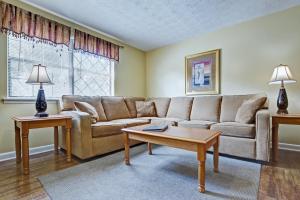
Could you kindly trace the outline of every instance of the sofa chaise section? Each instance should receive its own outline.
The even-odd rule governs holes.
[[[61,112],[62,115],[69,115],[73,117],[72,122],[73,125],[72,130],[72,154],[81,159],[85,159],[120,149],[124,148],[123,138],[121,129],[127,127],[141,125],[149,123],[149,121],[145,119],[137,119],[136,114],[135,101],[144,100],[144,98],[134,97],[120,97],[80,96],[66,95],[62,97]],[[92,123],[91,116],[87,113],[75,110],[74,103],[76,101],[81,101],[86,102],[94,106],[101,117],[96,123]],[[65,141],[63,136],[62,139],[61,147],[65,149]],[[138,142],[133,140],[132,145]],[[64,129],[62,135],[65,135]]]

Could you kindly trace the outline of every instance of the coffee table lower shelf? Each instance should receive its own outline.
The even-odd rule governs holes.
[[[183,133],[183,138],[170,136],[169,134],[155,133],[140,131],[135,130],[137,129],[126,128],[128,129],[122,129],[124,133],[125,158],[125,164],[130,166],[130,139],[142,141],[148,143],[148,152],[151,156],[152,152],[152,144],[156,144],[168,146],[197,152],[198,168],[198,188],[201,193],[205,192],[205,173],[206,153],[209,148],[213,146],[213,154],[214,172],[218,172],[219,154],[219,141],[220,133],[216,132],[209,138],[205,140],[197,140],[194,138],[188,138],[189,134],[184,135]],[[188,131],[184,133],[190,133],[188,128],[180,128],[180,130],[174,130],[177,131]],[[178,127],[172,127],[173,130]],[[167,132],[170,133],[171,129]],[[207,133],[207,130],[204,131]],[[201,134],[201,131],[198,132]]]

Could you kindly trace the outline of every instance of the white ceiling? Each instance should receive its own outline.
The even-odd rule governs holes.
[[[170,44],[175,43],[193,36],[209,32],[244,21],[285,9],[293,6],[300,5],[300,0],[23,0],[26,2],[38,6],[96,29],[116,37],[128,44],[146,51]]]

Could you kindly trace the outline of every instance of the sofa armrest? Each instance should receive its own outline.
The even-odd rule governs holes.
[[[270,155],[270,113],[268,109],[260,109],[262,110],[258,110],[256,114],[256,159],[259,160],[265,161],[269,161]]]
[[[61,115],[72,116],[72,130],[71,134],[72,148],[72,154],[82,159],[88,158],[89,157],[93,155],[92,152],[92,140],[91,121],[91,117],[88,113],[76,111],[64,111],[60,112]],[[64,138],[62,141],[63,141],[62,145],[63,147],[65,146],[64,142]]]

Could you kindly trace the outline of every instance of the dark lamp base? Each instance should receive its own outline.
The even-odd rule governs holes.
[[[48,117],[49,116],[48,113],[44,112],[39,112],[41,113],[37,113],[36,112],[35,117]]]
[[[285,114],[288,114],[288,111],[285,109],[278,109],[277,112],[277,114],[283,114],[281,115]]]
[[[47,107],[47,103],[42,85],[41,86],[38,92],[36,103],[36,107],[37,113],[36,112],[35,117],[48,117],[48,114],[46,113]]]
[[[279,91],[279,94],[277,100],[277,108],[278,106],[277,114],[288,114],[287,107],[288,109],[288,99],[286,91],[284,87],[282,86]]]

